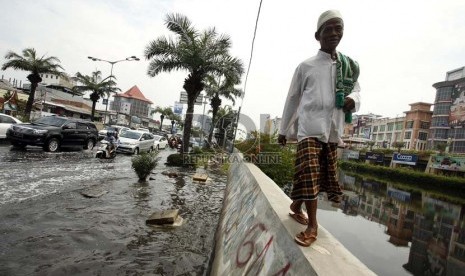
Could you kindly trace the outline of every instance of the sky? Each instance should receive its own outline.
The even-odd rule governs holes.
[[[320,44],[314,38],[318,16],[327,9],[338,9],[342,14],[345,26],[344,36],[337,49],[360,63],[361,108],[358,114],[374,113],[386,117],[403,116],[410,108],[409,104],[417,102],[434,103],[435,91],[432,84],[445,80],[446,72],[465,65],[465,0],[432,1],[428,0],[377,0],[329,0],[323,1],[293,0],[289,1],[263,0],[261,8],[247,82],[245,87],[245,74],[239,88],[245,90],[245,98],[237,100],[234,109],[241,107],[241,112],[258,124],[261,114],[270,114],[271,118],[281,117],[290,82],[295,69],[299,63],[317,53]],[[147,76],[148,62],[142,54],[149,43],[159,37],[175,37],[164,25],[165,14],[178,13],[187,16],[199,31],[215,26],[218,33],[230,35],[232,43],[231,55],[242,60],[246,71],[249,66],[255,25],[260,0],[104,0],[100,1],[82,0],[20,0],[14,1],[0,0],[3,12],[0,22],[0,63],[4,64],[7,51],[19,53],[25,48],[32,47],[41,55],[58,57],[67,74],[74,75],[78,72],[89,75],[96,69],[102,71],[103,76],[110,76],[111,64],[89,60],[88,56],[113,61],[136,55],[141,61],[121,62],[114,65],[113,72],[119,88],[124,92],[136,84],[144,95],[154,102],[154,106],[169,107],[179,100],[186,71],[162,73],[154,77]],[[0,72],[1,76],[26,82],[27,72],[7,70]],[[204,106],[196,106],[195,112],[202,115]]]

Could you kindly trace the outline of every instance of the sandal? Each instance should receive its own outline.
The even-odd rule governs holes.
[[[305,232],[300,232],[300,233],[296,235],[294,239],[296,242],[298,244],[302,246],[307,247],[314,243],[317,240],[316,235],[315,233],[306,234]]]
[[[303,214],[305,213],[289,213],[290,216],[299,223],[304,225],[308,225],[308,218]]]
[[[293,201],[290,206],[290,209],[292,213],[289,213],[290,216],[299,223],[304,225],[308,225],[309,222],[307,216],[303,213],[301,208],[298,209],[300,210],[295,210],[294,205],[298,201]]]

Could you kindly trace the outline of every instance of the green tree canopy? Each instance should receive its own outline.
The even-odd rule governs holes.
[[[190,132],[191,132],[194,107],[195,100],[205,86],[205,78],[209,74],[231,78],[231,74],[243,73],[243,65],[240,60],[231,56],[229,52],[231,45],[231,38],[225,34],[219,35],[216,31],[214,27],[200,32],[193,27],[191,22],[186,16],[179,14],[168,14],[165,19],[165,23],[168,29],[175,34],[175,38],[160,37],[149,43],[145,50],[145,56],[150,62],[148,69],[148,75],[154,77],[162,72],[168,72],[180,70],[184,70],[189,73],[185,79],[183,87],[187,93],[188,98],[186,115],[184,123],[183,146],[183,151],[187,152],[189,145]]]
[[[3,64],[1,68],[5,70],[10,68],[16,70],[27,71],[31,73],[26,77],[31,83],[30,92],[24,113],[26,118],[29,118],[33,105],[36,89],[38,85],[42,80],[39,74],[49,73],[63,78],[67,78],[66,74],[62,71],[63,67],[59,64],[60,60],[56,57],[52,56],[48,57],[43,56],[39,57],[34,48],[27,48],[22,51],[22,56],[10,50],[5,56],[8,61]]]
[[[232,101],[234,106],[236,97],[241,96],[243,91],[234,87],[234,86],[240,82],[240,72],[236,72],[237,74],[228,79],[224,78],[223,80],[221,77],[215,78],[214,76],[208,75],[206,79],[205,91],[210,99],[210,105],[212,108],[212,127],[210,130],[208,137],[208,145],[210,145],[212,139],[214,126],[216,125],[217,121],[217,114],[222,102],[221,97]]]
[[[110,93],[116,93],[121,90],[116,87],[116,83],[111,79],[115,77],[110,76],[102,80],[101,77],[101,71],[97,70],[88,75],[84,75],[79,72],[76,74],[74,79],[82,85],[73,86],[73,92],[80,92],[80,93],[89,91],[91,92],[90,97],[92,104],[91,120],[94,121],[94,118],[96,103],[99,99],[105,96],[109,97]]]

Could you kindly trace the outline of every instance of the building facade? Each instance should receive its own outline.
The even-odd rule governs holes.
[[[405,149],[418,150],[426,150],[427,146],[428,134],[431,123],[432,116],[433,112],[432,113],[431,109],[432,104],[428,103],[418,102],[410,104],[411,108],[409,111],[405,111],[405,123],[403,137],[403,142],[407,144],[405,144]]]
[[[398,117],[394,118],[381,118],[373,120],[370,124],[371,128],[371,140],[375,142],[375,146],[385,148],[389,148],[393,147],[392,145],[396,142],[403,142],[403,138],[402,134],[404,129],[405,117]]]
[[[151,106],[153,102],[146,98],[142,93],[139,88],[135,85],[127,91],[123,93],[118,94],[114,96],[114,101],[110,103],[110,110],[116,111],[117,115],[118,113],[117,120],[120,121],[124,117],[125,121],[129,121],[129,124],[133,123],[148,127],[151,120],[150,115]],[[117,121],[112,123],[118,123]]]
[[[42,79],[41,85],[48,86],[53,85],[65,87],[70,89],[75,86],[77,85],[76,81],[69,77],[65,78],[51,74],[39,74]]]
[[[449,152],[454,153],[465,153],[465,70],[465,66],[457,69],[447,72],[445,81],[435,83],[433,86],[436,90],[436,94],[430,131],[428,141],[428,149],[435,149],[440,144],[448,144]]]

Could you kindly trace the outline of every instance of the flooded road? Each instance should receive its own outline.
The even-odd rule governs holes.
[[[222,205],[226,176],[218,172],[208,171],[212,181],[204,185],[191,181],[194,170],[182,171],[180,177],[170,178],[160,172],[177,169],[164,167],[165,158],[175,151],[163,150],[159,153],[160,160],[152,175],[153,180],[139,184],[131,166],[131,156],[118,155],[115,160],[108,162],[93,158],[94,151],[77,151],[57,153],[46,153],[41,150],[11,151],[9,146],[0,144],[0,238],[0,275],[197,275],[205,273],[214,244],[214,236]],[[154,211],[177,208],[184,219],[183,225],[176,228],[149,227],[144,222]],[[99,198],[86,198],[80,193],[89,190],[108,192]]]

